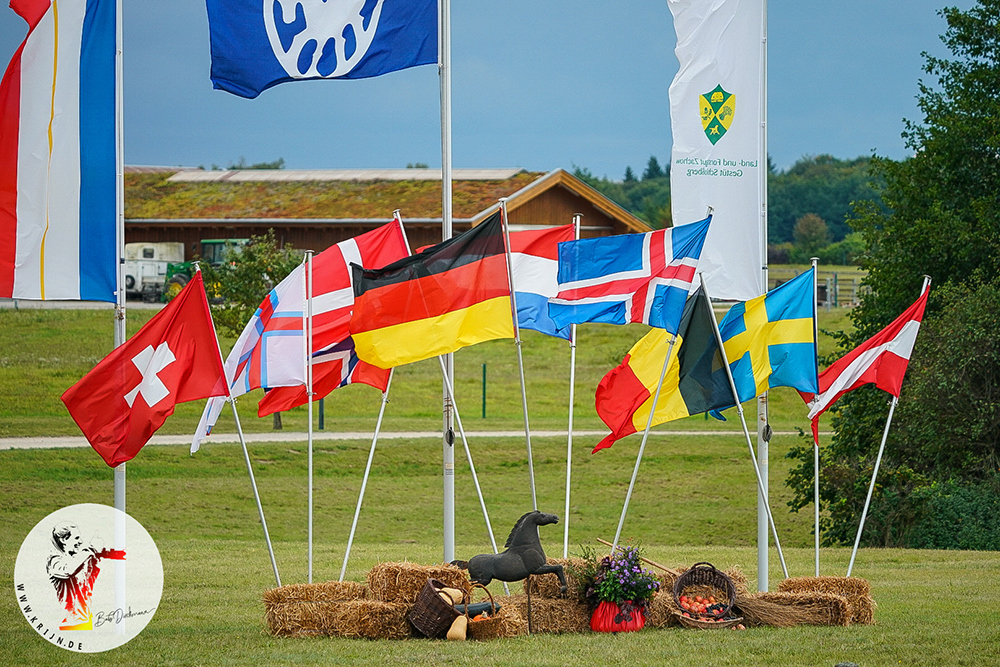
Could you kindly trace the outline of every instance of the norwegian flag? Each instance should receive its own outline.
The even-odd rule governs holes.
[[[648,233],[584,239],[559,244],[558,269],[558,294],[549,300],[549,315],[559,328],[575,323],[594,322],[615,324],[642,323],[676,333],[711,220],[710,216],[698,222]]]
[[[266,297],[232,349],[225,363],[234,398],[256,388],[271,389],[278,394],[271,401],[292,401],[284,394],[305,395],[305,339],[304,330],[306,306],[304,273],[306,266],[300,265]],[[324,349],[349,338],[349,326],[354,300],[349,264],[379,267],[409,255],[400,219],[395,218],[392,222],[333,246],[313,258],[312,278],[313,282],[313,350]],[[223,408],[225,399],[213,399],[208,402],[192,441],[191,452],[197,451],[202,440],[210,434]],[[322,363],[318,368],[314,366],[314,393],[316,398],[326,395],[315,390],[316,386],[329,384],[323,376],[331,366]]]

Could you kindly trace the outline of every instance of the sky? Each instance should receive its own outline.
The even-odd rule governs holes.
[[[652,155],[669,164],[671,145],[668,88],[678,66],[673,53],[675,37],[666,0],[506,0],[502,2],[452,2],[453,165],[457,168],[521,167],[534,171],[580,168],[619,181],[629,165],[638,176]],[[366,80],[301,81],[277,85],[251,101],[212,88],[207,14],[204,0],[124,0],[125,161],[131,165],[224,167],[245,160],[247,164],[283,158],[288,169],[400,168],[417,162],[441,166],[440,103],[437,67],[425,65]],[[948,56],[939,37],[947,27],[936,11],[946,4],[968,9],[973,0],[841,0],[837,3],[768,0],[768,149],[775,166],[785,170],[802,157],[826,154],[845,159],[877,153],[897,160],[908,155],[902,140],[903,119],[921,120],[916,98],[923,60],[921,52]],[[26,23],[9,8],[0,8],[0,56],[7,62],[26,34]]]

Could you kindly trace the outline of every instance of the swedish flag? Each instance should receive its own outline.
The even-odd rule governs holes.
[[[813,268],[762,296],[733,306],[719,325],[727,358],[731,367],[740,402],[745,402],[773,387],[786,386],[805,392],[817,393],[818,389],[817,353],[814,324],[815,308],[813,285]]]

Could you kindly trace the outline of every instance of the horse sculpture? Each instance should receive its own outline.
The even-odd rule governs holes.
[[[468,570],[471,582],[487,585],[494,579],[507,582],[522,580],[532,574],[556,573],[560,582],[560,593],[566,593],[567,584],[562,565],[548,564],[540,543],[537,526],[558,523],[558,517],[535,510],[525,514],[518,519],[505,544],[505,550],[498,554],[482,554],[472,557],[468,562],[455,560],[451,563]]]

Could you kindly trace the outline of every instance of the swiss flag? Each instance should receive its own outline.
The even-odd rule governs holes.
[[[895,320],[875,335],[838,360],[818,376],[819,394],[799,392],[810,408],[809,417],[812,421],[814,442],[818,444],[818,417],[829,408],[840,396],[864,384],[873,383],[879,388],[899,398],[903,380],[926,306],[929,289],[925,289],[917,301]]]
[[[227,394],[221,357],[200,271],[178,295],[131,338],[106,357],[91,371],[62,395],[62,400],[92,446],[109,466],[114,467],[133,458],[173,411],[177,403]]]

